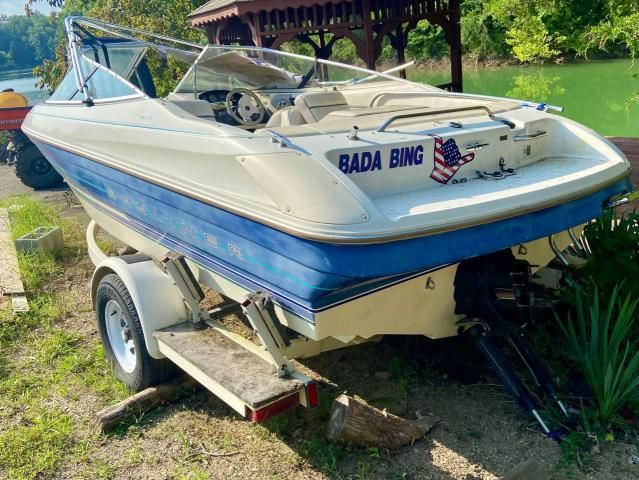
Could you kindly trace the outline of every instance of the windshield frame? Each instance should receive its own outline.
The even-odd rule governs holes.
[[[197,66],[200,60],[210,49],[246,52],[262,52],[266,54],[306,61],[317,66],[324,65],[361,73],[368,79],[384,79],[427,91],[439,90],[432,86],[414,82],[381,72],[339,62],[311,57],[299,54],[261,47],[226,45],[201,45],[166,36],[161,35],[130,27],[124,27],[84,17],[71,16],[65,19],[65,24],[69,40],[71,60],[74,66],[75,77],[78,89],[84,95],[84,103],[92,103],[86,83],[86,78],[80,60],[81,56],[79,31],[74,27],[86,27],[95,29],[123,39],[139,41],[160,46],[178,45],[185,47],[197,56],[187,73],[177,85],[180,86],[189,73],[194,70],[194,84],[193,93],[197,98]],[[319,85],[332,86],[349,85],[355,83],[361,83],[362,78],[355,81],[318,82]],[[156,41],[145,40],[139,37],[150,37]],[[321,69],[315,68],[316,72]],[[178,90],[177,86],[174,91]],[[114,74],[121,78],[118,74]]]

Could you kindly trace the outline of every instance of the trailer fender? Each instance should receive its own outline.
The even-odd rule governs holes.
[[[165,358],[160,352],[153,332],[172,325],[183,322],[188,318],[186,306],[181,295],[168,275],[161,270],[150,257],[138,254],[119,257],[108,257],[98,264],[94,272],[91,282],[91,300],[95,310],[95,297],[98,286],[103,277],[112,273],[117,274],[124,283],[130,294],[137,311],[141,324],[147,349],[151,357],[158,359]]]

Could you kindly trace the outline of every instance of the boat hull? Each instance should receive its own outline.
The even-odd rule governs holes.
[[[624,179],[582,198],[534,212],[485,224],[423,237],[368,244],[336,244],[313,241],[294,236],[175,192],[81,156],[36,140],[37,145],[50,162],[65,178],[84,204],[94,211],[119,223],[168,250],[178,251],[205,269],[213,271],[248,290],[266,290],[271,292],[281,306],[312,322],[317,313],[386,287],[438,270],[466,259],[536,240],[581,224],[600,215],[603,203],[614,195],[630,189],[630,180]],[[127,238],[119,238],[128,244]]]

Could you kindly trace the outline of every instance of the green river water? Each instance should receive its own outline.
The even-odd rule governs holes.
[[[512,66],[474,69],[466,68],[464,72],[464,91],[471,93],[500,96],[559,105],[565,108],[564,115],[588,126],[604,135],[639,137],[639,59],[635,65],[629,60],[606,60],[562,65]],[[35,87],[35,79],[28,70],[0,73],[0,90],[10,87],[25,94],[33,101],[43,100],[47,96]],[[447,71],[415,68],[408,71],[410,79],[431,84],[441,84],[450,80]],[[633,94],[637,97],[633,103]]]
[[[474,69],[466,68],[463,76],[464,92],[507,97],[516,99],[547,103],[564,107],[564,115],[581,123],[605,135],[639,137],[639,60],[634,64],[629,60],[605,60],[562,65],[512,66]],[[447,72],[415,69],[409,72],[409,79],[432,84],[440,84],[448,82],[450,78]],[[632,102],[633,95],[637,96]]]

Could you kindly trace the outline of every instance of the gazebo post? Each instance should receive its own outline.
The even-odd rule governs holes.
[[[459,0],[450,0],[451,14],[450,12],[451,37],[449,42],[450,50],[451,76],[451,90],[457,92],[463,92],[462,55],[461,33],[460,16],[460,4]]]

